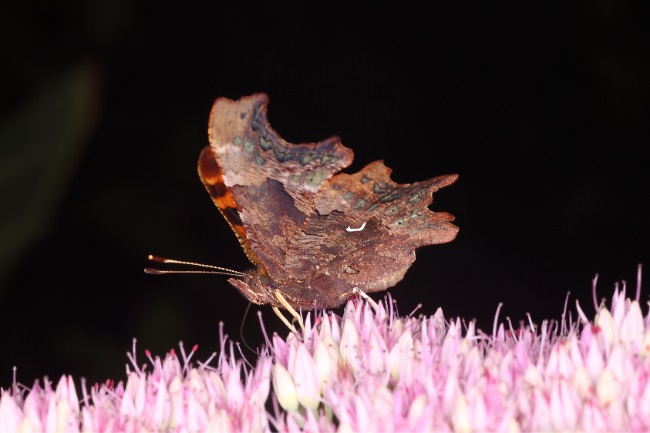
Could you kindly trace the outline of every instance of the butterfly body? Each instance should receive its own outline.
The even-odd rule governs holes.
[[[427,207],[432,201],[432,193],[454,182],[457,175],[447,175],[411,184],[395,184],[389,177],[391,170],[380,161],[372,162],[355,174],[338,173],[353,162],[353,152],[334,137],[315,143],[292,144],[285,141],[269,126],[266,116],[267,97],[262,93],[234,101],[220,97],[213,106],[209,126],[210,143],[200,154],[198,168],[200,177],[212,199],[233,230],[254,268],[246,272],[244,277],[233,277],[228,281],[253,303],[285,307],[279,296],[295,308],[327,308],[339,306],[352,295],[355,287],[367,293],[383,290],[399,282],[415,259],[415,249],[425,245],[449,242],[455,238],[458,228],[452,224],[453,216],[444,212],[432,212]]]

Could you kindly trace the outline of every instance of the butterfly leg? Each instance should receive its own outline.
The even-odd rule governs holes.
[[[352,292],[355,294],[357,294],[364,299],[376,310],[378,309],[378,304],[370,297],[358,287],[353,287]]]
[[[277,299],[289,312],[298,322],[303,332],[305,331],[304,324],[303,320],[299,313],[291,306],[279,290],[274,290],[273,294],[274,293]],[[280,310],[276,307],[272,307],[276,313],[287,325],[288,323],[287,319],[278,311]],[[294,327],[290,326],[290,329]]]
[[[272,307],[272,308],[275,313],[280,319],[289,329],[293,333],[297,334],[297,331],[293,325],[288,320],[280,310],[278,307]]]

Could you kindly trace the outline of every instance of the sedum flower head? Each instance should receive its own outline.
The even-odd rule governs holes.
[[[187,356],[181,344],[181,358],[172,350],[163,358],[153,358],[146,352],[149,363],[139,366],[133,354],[129,354],[132,367],[127,369],[127,380],[116,385],[111,381],[88,388],[82,379],[82,399],[78,398],[72,379],[68,376],[62,376],[54,390],[50,381],[46,377],[42,388],[38,382],[29,389],[16,385],[1,394],[0,401],[0,432],[74,431],[101,432],[193,431],[263,431],[268,429],[268,420],[265,407],[270,388],[271,357],[261,355],[254,367],[247,367],[242,359],[236,359],[232,345],[228,351],[222,338],[221,352],[214,367],[205,362],[192,367],[190,360],[196,348]]]
[[[399,316],[390,297],[377,306],[356,298],[347,303],[341,317],[327,312],[306,315],[304,333],[271,336],[255,361],[245,360],[223,336],[219,355],[195,366],[181,345],[180,357],[172,351],[162,359],[147,354],[148,362],[140,366],[132,349],[126,382],[109,382],[88,388],[82,380],[80,397],[70,376],[63,376],[55,386],[47,379],[28,388],[16,384],[0,393],[0,431],[443,431],[650,431],[650,318],[646,306],[639,303],[639,288],[635,299],[627,298],[625,285],[615,290],[609,306],[597,305],[597,313],[591,321],[576,302],[577,321],[566,317],[534,324],[531,318],[518,326],[496,322],[490,335],[459,319],[446,320],[439,309],[433,316]]]

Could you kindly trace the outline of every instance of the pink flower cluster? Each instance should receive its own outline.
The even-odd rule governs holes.
[[[139,367],[133,355],[129,355],[134,371],[127,368],[127,382],[97,384],[88,391],[83,379],[81,403],[70,376],[63,376],[54,390],[46,378],[42,388],[38,382],[28,391],[15,385],[10,391],[3,391],[0,400],[0,432],[136,432],[159,431],[183,432],[268,431],[268,423],[265,405],[269,396],[271,357],[262,355],[255,366],[247,366],[242,358],[235,356],[233,345],[226,349],[224,336],[215,367],[207,365],[214,357],[192,368],[190,360],[196,348],[187,356],[181,343],[181,360],[173,350],[163,359],[153,358],[146,352],[152,371],[148,372],[146,366]]]
[[[87,390],[82,381],[80,400],[70,377],[64,376],[54,389],[47,380],[28,389],[15,385],[0,396],[0,431],[379,431],[650,431],[650,315],[641,313],[639,280],[635,299],[626,298],[626,285],[616,288],[609,308],[601,304],[594,319],[590,321],[576,302],[576,322],[566,315],[561,319],[534,324],[530,318],[516,327],[497,322],[489,335],[458,319],[446,321],[440,309],[430,317],[399,316],[389,298],[377,306],[355,298],[346,305],[342,317],[323,312],[313,317],[307,313],[304,332],[283,337],[272,335],[253,366],[223,338],[218,358],[194,365],[181,346],[181,358],[172,352],[163,359],[148,357],[149,365],[139,367],[133,355],[126,383],[107,383]]]

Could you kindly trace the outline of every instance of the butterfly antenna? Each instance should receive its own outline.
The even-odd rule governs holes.
[[[144,272],[148,274],[218,274],[243,277],[247,274],[230,269],[217,266],[187,261],[176,260],[152,255],[148,255],[148,260],[160,263],[168,263],[185,265],[212,269],[215,271],[187,270],[164,270],[152,268],[145,268]]]

